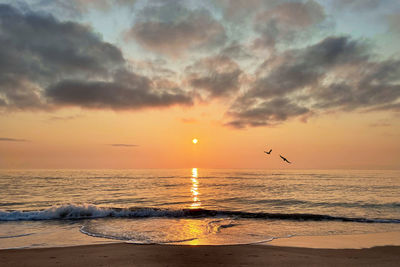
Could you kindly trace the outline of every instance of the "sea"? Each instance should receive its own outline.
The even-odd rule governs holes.
[[[140,244],[215,245],[238,244],[266,244],[275,239],[299,236],[320,236],[393,232],[400,232],[400,171],[363,170],[292,170],[221,169],[192,168],[188,169],[85,170],[0,170],[0,249],[71,246],[102,243],[125,242]]]

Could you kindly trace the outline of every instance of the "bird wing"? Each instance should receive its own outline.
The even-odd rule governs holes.
[[[283,160],[289,163],[292,163],[289,161],[284,157],[280,155],[279,155]]]

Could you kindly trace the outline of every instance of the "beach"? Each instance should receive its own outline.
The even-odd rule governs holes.
[[[236,1],[232,0],[79,0],[61,1],[39,0],[0,0],[0,267],[27,266],[297,266],[400,266],[400,47],[400,0],[373,1],[261,0]]]
[[[16,249],[10,249],[0,250],[0,258],[3,266],[211,266],[329,266],[397,266],[400,259],[400,232],[390,232],[388,233],[381,233],[358,235],[308,236],[301,236],[274,240],[266,244],[238,245],[220,245],[216,246],[202,245],[174,245],[118,243],[63,247]]]
[[[178,170],[63,170],[3,171],[0,175],[0,194],[3,198],[0,202],[0,266],[7,266],[295,266],[398,266],[400,258],[400,207],[399,202],[400,176],[398,171],[282,171],[257,170],[199,170],[194,168]]]
[[[115,244],[80,246],[56,248],[47,248],[14,250],[0,250],[0,258],[3,266],[134,266],[253,266],[372,266],[398,266],[400,259],[400,246],[394,246],[376,247],[364,249],[320,249],[289,247],[254,245],[208,246],[148,245],[137,245],[122,243]]]

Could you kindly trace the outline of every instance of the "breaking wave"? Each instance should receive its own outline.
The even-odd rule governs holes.
[[[6,211],[0,210],[0,221],[25,221],[48,220],[75,220],[99,218],[111,217],[124,218],[145,218],[156,217],[179,218],[200,218],[227,217],[257,219],[274,220],[309,221],[339,221],[348,222],[371,223],[400,223],[400,219],[386,218],[366,218],[356,217],[334,216],[322,214],[298,213],[277,213],[255,212],[220,210],[198,209],[165,209],[140,207],[126,208],[98,207],[94,205],[74,205],[65,205],[52,207],[48,209],[31,211]]]

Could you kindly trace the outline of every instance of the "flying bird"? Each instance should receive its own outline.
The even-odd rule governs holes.
[[[283,159],[282,160],[290,164],[291,162],[286,159],[286,158],[281,155],[279,156]]]
[[[268,152],[266,151],[263,152],[269,155],[272,151],[272,149],[271,148]]]

